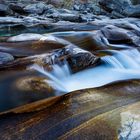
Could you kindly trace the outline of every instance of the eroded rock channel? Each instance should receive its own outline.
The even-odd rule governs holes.
[[[62,1],[52,0],[36,1],[24,0],[18,1],[10,0],[0,1],[0,134],[0,139],[4,140],[11,139],[15,140],[18,136],[19,139],[46,139],[50,140],[57,139],[80,139],[119,140],[127,140],[140,139],[140,114],[139,110],[140,106],[140,20],[140,6],[138,1],[122,0],[91,0]]]

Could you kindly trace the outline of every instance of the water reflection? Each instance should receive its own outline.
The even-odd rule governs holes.
[[[1,72],[2,75],[0,77],[0,112],[17,107],[23,105],[39,100],[50,97],[55,96],[55,92],[53,92],[52,88],[48,86],[48,85],[45,81],[44,83],[44,78],[37,73],[35,73],[31,71],[30,72],[28,71],[15,71],[13,72]]]
[[[137,113],[132,111],[127,111],[122,113],[121,114],[121,127],[119,131],[119,140],[139,140],[140,138],[140,112],[138,111]]]

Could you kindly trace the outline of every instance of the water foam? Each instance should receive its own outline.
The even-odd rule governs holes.
[[[93,68],[88,69],[72,74],[68,64],[66,63],[65,63],[61,66],[57,65],[53,65],[53,70],[50,72],[45,70],[41,67],[37,65],[33,65],[32,68],[43,74],[48,78],[49,78],[49,81],[46,80],[50,85],[58,91],[69,92],[82,89],[99,87],[113,82],[125,80],[134,79],[140,79],[140,54],[138,50],[134,49],[122,51],[116,51],[112,50],[108,51],[108,53],[113,55],[108,55],[101,58],[102,62],[103,63]]]

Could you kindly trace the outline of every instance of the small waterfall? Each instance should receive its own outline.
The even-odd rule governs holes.
[[[134,49],[130,50],[120,51],[116,51],[112,50],[108,52],[112,54],[111,56],[105,56],[101,58],[101,59],[103,63],[93,68],[88,69],[72,74],[68,65],[66,62],[62,65],[53,65],[53,71],[49,72],[45,70],[41,67],[37,65],[33,65],[31,68],[36,70],[41,73],[45,75],[50,80],[45,80],[58,91],[65,92],[65,93],[73,91],[82,89],[99,87],[113,82],[125,80],[134,79],[140,79],[140,54],[138,50]]]
[[[138,52],[139,55],[140,53],[139,54],[138,50],[135,49],[133,50],[129,49],[131,50],[120,51],[112,50],[108,51],[114,55],[114,56],[119,62],[120,63],[126,68],[130,69],[134,68],[135,69],[139,69],[140,65],[139,64],[135,59],[135,58]]]
[[[39,72],[45,75],[46,75],[47,79],[48,78],[50,79],[45,81],[50,84],[53,88],[62,92],[68,92],[68,91],[64,84],[64,80],[68,78],[71,74],[70,69],[68,66],[67,62],[66,62],[60,66],[58,65],[54,65],[52,66],[53,70],[50,72],[47,71],[42,67],[36,64],[30,67],[30,69],[34,69]]]
[[[112,68],[117,68],[124,69],[124,66],[118,61],[116,57],[113,56],[109,57],[111,56],[106,56],[102,58],[103,61],[110,66],[114,67]]]

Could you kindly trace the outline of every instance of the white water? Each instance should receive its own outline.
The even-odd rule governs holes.
[[[68,64],[66,63],[62,66],[54,65],[53,67],[53,71],[51,72],[46,71],[41,67],[37,65],[33,65],[32,68],[45,75],[51,80],[47,81],[52,86],[58,91],[69,92],[82,89],[99,87],[113,82],[125,80],[134,79],[140,79],[140,53],[135,49],[128,50],[122,51],[117,51],[111,50],[113,51],[108,51],[109,54],[112,54],[112,56],[106,56],[101,58],[103,63],[93,68],[87,69],[77,73],[73,74],[71,74]]]

